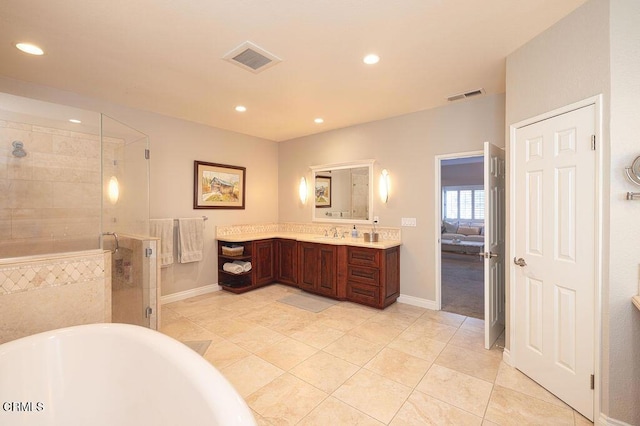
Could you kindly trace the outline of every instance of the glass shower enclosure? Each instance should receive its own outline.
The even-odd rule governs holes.
[[[0,258],[18,261],[26,256],[46,256],[100,249],[110,250],[112,254],[111,274],[112,284],[112,320],[156,328],[157,285],[158,277],[155,255],[156,240],[149,237],[149,163],[147,156],[149,140],[146,135],[108,116],[91,111],[4,93],[0,93]]]
[[[156,251],[155,242],[149,239],[149,141],[148,136],[109,116],[101,114],[100,123],[102,150],[102,247],[112,251],[111,279],[112,283],[112,321],[139,325],[157,329],[157,284]]]

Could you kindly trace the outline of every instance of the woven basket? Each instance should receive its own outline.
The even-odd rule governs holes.
[[[238,246],[232,247],[222,246],[222,254],[228,256],[240,256],[242,255],[244,250],[244,246]]]

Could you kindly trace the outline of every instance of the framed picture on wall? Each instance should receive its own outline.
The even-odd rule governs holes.
[[[245,209],[245,190],[246,168],[242,167],[197,161],[194,161],[194,209]]]
[[[316,176],[315,183],[315,207],[322,208],[331,207],[331,177],[320,176]]]

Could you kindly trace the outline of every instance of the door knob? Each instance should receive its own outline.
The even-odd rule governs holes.
[[[513,262],[514,260],[514,264],[519,265],[517,266],[523,267],[527,265],[525,260],[522,258],[518,258],[517,260],[514,256]]]

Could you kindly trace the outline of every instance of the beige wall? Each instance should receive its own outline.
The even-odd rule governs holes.
[[[630,297],[639,293],[640,273],[640,201],[625,201],[626,191],[640,191],[639,187],[632,184],[623,177],[623,168],[629,166],[634,158],[640,154],[640,102],[640,3],[636,0],[611,0],[610,4],[611,72],[610,176],[609,200],[608,209],[610,217],[608,291],[608,320],[605,325],[609,343],[609,416],[631,424],[640,425],[640,407],[638,403],[640,396],[640,313],[629,301]]]
[[[441,173],[441,185],[444,186],[484,185],[484,162],[476,162],[478,163],[443,165]]]
[[[124,123],[149,135],[151,151],[150,174],[150,218],[206,216],[204,261],[187,264],[176,264],[162,270],[162,295],[171,294],[217,283],[217,260],[215,254],[215,226],[220,225],[269,222],[277,222],[278,178],[278,145],[274,142],[140,110],[126,107],[60,90],[11,79],[0,77],[0,92],[23,96],[104,113]],[[195,160],[247,167],[246,198],[246,210],[193,210],[193,164]]]
[[[637,77],[640,73],[640,31],[637,24],[640,20],[640,4],[635,0],[592,0],[509,56],[507,60],[506,120],[507,125],[598,94],[603,94],[603,133],[598,145],[603,155],[603,243],[604,257],[602,299],[602,392],[601,411],[608,417],[631,424],[640,424],[640,407],[637,402],[640,391],[640,371],[637,356],[640,351],[640,315],[631,304],[630,298],[638,292],[639,270],[638,242],[640,238],[640,203],[624,201],[625,191],[638,190],[623,179],[623,170],[640,152],[637,140],[640,90]]]
[[[311,202],[304,207],[298,199],[298,186],[301,176],[312,177],[308,166],[374,158],[374,215],[379,216],[381,226],[400,227],[402,217],[416,217],[417,227],[402,227],[401,270],[401,294],[426,300],[435,301],[435,278],[436,216],[434,179],[435,175],[435,155],[482,150],[484,140],[504,147],[504,95],[489,95],[483,97],[419,112],[283,142],[279,146],[279,222],[311,222]],[[388,204],[382,204],[377,195],[378,176],[383,167],[389,170],[391,182],[391,192]]]

